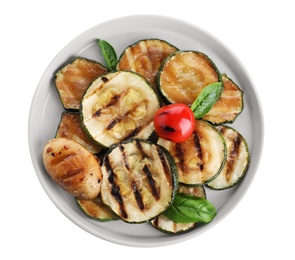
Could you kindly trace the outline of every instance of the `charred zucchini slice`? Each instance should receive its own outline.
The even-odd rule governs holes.
[[[153,120],[153,116],[160,106],[158,98],[155,92],[149,83],[141,76],[133,72],[122,71],[118,71],[103,75],[95,80],[86,91],[81,103],[81,109],[82,125],[88,135],[96,142],[104,147],[108,147],[120,141],[135,138],[147,139],[151,135],[154,130]]]
[[[111,148],[109,153],[103,158],[102,171],[103,177],[101,195],[102,201],[112,209],[122,220],[132,223],[138,223],[147,221],[157,216],[165,210],[171,205],[177,185],[177,171],[172,157],[164,148],[156,144],[138,139],[134,139],[126,142],[122,142]]]
[[[222,78],[224,89],[218,101],[214,105],[211,109],[202,119],[209,121],[214,124],[232,123],[243,110],[244,105],[243,104],[243,98],[244,92],[234,83],[232,79],[228,78],[226,74],[222,74]]]
[[[77,112],[66,112],[66,111],[62,113],[61,118],[56,134],[56,138],[68,138],[77,142],[84,146],[89,151],[94,154],[98,153],[102,150],[100,146],[98,146],[91,141],[86,135],[82,129],[80,125],[80,114]]]
[[[247,143],[243,136],[236,130],[230,127],[226,126],[218,126],[217,128],[219,132],[223,135],[226,143],[227,149],[227,155],[226,162],[225,166],[219,175],[212,181],[206,184],[209,188],[221,190],[229,188],[234,186],[242,179],[246,172],[248,168],[250,160],[250,156]]]
[[[117,220],[118,218],[102,201],[99,195],[98,197],[92,200],[90,200],[76,199],[77,202],[79,207],[86,216],[95,220],[104,222],[106,221]]]
[[[183,103],[190,106],[196,99],[202,90],[208,85],[215,82],[221,81],[221,76],[216,66],[208,56],[198,51],[179,51],[170,55],[164,62],[158,73],[158,88],[169,103]]]
[[[157,229],[165,233],[171,233],[173,234],[185,232],[189,231],[194,228],[198,226],[198,223],[176,223],[170,219],[165,216],[164,214],[160,214],[158,217],[150,221],[151,224]],[[201,185],[191,186],[180,184],[179,185],[177,192],[180,193],[188,194],[193,195],[197,197],[204,198],[206,199],[206,193],[204,187]]]
[[[70,110],[78,110],[79,108],[81,99],[86,89],[94,79],[103,74],[107,72],[107,68],[106,68],[98,62],[81,57],[78,57],[69,63],[56,73],[55,84],[57,89],[60,96],[61,101],[65,109]]]
[[[119,58],[117,66],[117,70],[126,70],[133,71],[138,73],[148,80],[156,90],[156,77],[159,69],[163,61],[171,54],[179,50],[176,47],[167,42],[163,40],[157,39],[144,39],[134,43],[126,48],[122,53]]]
[[[176,143],[160,138],[159,137],[158,144],[166,148],[171,154],[173,156],[177,166],[178,172],[178,179],[180,183],[195,185],[196,184],[204,184],[215,178],[220,172],[224,166],[226,155],[226,149],[225,142],[221,134],[217,131],[215,127],[209,123],[201,120],[196,120],[196,126],[191,137],[182,143]]]

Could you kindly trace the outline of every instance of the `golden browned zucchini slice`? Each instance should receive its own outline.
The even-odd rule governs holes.
[[[194,51],[179,51],[170,55],[165,61],[159,71],[158,78],[158,87],[165,98],[171,103],[183,103],[189,106],[194,102],[202,90],[208,85],[215,82],[221,81],[221,77],[217,68],[211,59],[206,55],[200,52]]]
[[[217,190],[226,189],[235,186],[244,176],[248,168],[250,161],[250,154],[248,150],[248,146],[246,141],[242,135],[236,130],[230,127],[226,126],[218,126],[217,129],[223,136],[225,140],[227,147],[227,155],[226,162],[225,166],[219,175],[211,182],[207,183],[207,186],[213,189],[219,189]]]
[[[175,190],[177,189],[177,171],[172,157],[164,148],[150,142],[137,139],[135,139],[118,144],[110,149],[110,151],[104,158],[102,166],[102,170],[103,178],[101,190],[101,197],[104,203],[110,207],[123,221],[134,223],[138,223],[147,221],[157,216],[169,207],[174,197]]]
[[[167,42],[163,40],[157,39],[145,39],[137,42],[126,48],[121,55],[118,62],[117,66],[117,70],[128,70],[133,71],[138,73],[148,80],[156,89],[156,77],[159,69],[163,61],[171,54],[179,50],[176,47]]]
[[[160,106],[158,98],[153,88],[143,77],[136,73],[124,71],[118,71],[106,74],[96,79],[87,90],[82,99],[81,106],[82,126],[90,137],[96,142],[104,147],[108,147],[120,141],[135,138],[148,139],[154,130],[153,117]]]
[[[178,181],[185,184],[204,184],[210,181],[220,173],[224,165],[226,156],[226,149],[225,142],[221,134],[216,129],[216,128],[209,123],[201,120],[196,120],[196,124],[195,129],[191,137],[184,142],[180,143],[176,143],[160,138],[159,137],[158,143],[167,149],[171,154],[173,156],[177,166],[178,172]]]
[[[80,144],[68,138],[55,138],[48,141],[43,150],[43,162],[46,170],[52,179],[54,181],[62,187],[66,191],[78,198],[85,199],[93,199],[97,197],[100,191],[102,175],[100,165],[97,160],[96,157]]]
[[[197,222],[191,223],[176,223],[167,217],[163,214],[161,214],[157,217],[149,222],[157,229],[165,233],[173,233],[173,234],[185,232],[189,231],[199,225],[198,224]],[[204,198],[206,199],[206,195],[204,187],[202,185],[192,186],[185,185],[181,184],[180,183],[177,192],[180,193],[188,194],[193,195],[197,197]]]
[[[61,120],[58,127],[56,134],[56,138],[68,138],[73,140],[79,143],[92,153],[95,154],[100,152],[102,148],[92,142],[86,135],[82,129],[80,125],[80,114],[77,112],[63,112],[61,116]]]
[[[229,78],[228,78],[226,74],[222,74],[222,78],[224,89],[219,99],[207,114],[202,119],[209,121],[214,124],[232,123],[243,110],[243,96],[244,92]]]
[[[79,207],[86,216],[99,221],[106,221],[117,220],[118,218],[102,201],[99,195],[98,197],[92,200],[90,200],[76,199],[79,206]]]
[[[73,61],[68,64],[56,73],[55,84],[60,96],[61,101],[65,109],[71,110],[73,109],[78,110],[79,108],[81,99],[86,89],[94,79],[103,74],[107,72],[107,68],[95,61],[80,57],[78,57]]]

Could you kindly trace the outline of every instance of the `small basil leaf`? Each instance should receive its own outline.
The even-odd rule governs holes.
[[[217,101],[219,98],[223,90],[223,83],[221,82],[217,82],[208,85],[203,89],[194,102],[191,107],[196,119],[202,118],[203,116],[209,112],[212,107]]]
[[[198,222],[207,223],[211,222],[214,218],[216,216],[217,212],[215,208],[208,200],[191,195],[185,194],[177,193],[171,206],[168,210],[164,212],[164,215],[176,223],[191,223]]]
[[[97,42],[101,50],[103,56],[106,62],[107,66],[110,70],[115,70],[116,65],[117,61],[117,56],[115,51],[113,47],[107,41],[103,40],[97,39]]]

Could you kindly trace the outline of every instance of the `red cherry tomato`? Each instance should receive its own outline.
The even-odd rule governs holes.
[[[195,127],[195,120],[194,115],[192,111],[187,105],[181,104],[175,103],[177,104],[173,104],[161,107],[156,113],[154,117],[154,124],[157,135],[164,139],[166,139],[178,143],[183,142],[189,138],[192,134]]]

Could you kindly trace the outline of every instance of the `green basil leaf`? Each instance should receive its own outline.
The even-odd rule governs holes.
[[[168,210],[164,212],[164,215],[176,223],[189,223],[198,222],[207,223],[211,222],[214,218],[216,216],[217,212],[214,206],[206,199],[197,197],[192,195],[177,193],[171,206]]]
[[[115,70],[115,69],[117,62],[117,56],[115,51],[113,47],[107,41],[103,40],[97,39],[98,44],[101,50],[103,56],[106,62],[107,66],[110,70]]]
[[[212,107],[217,101],[219,98],[223,90],[223,83],[221,82],[217,82],[208,85],[203,89],[194,102],[191,107],[196,119],[202,118],[203,116],[209,112]]]

